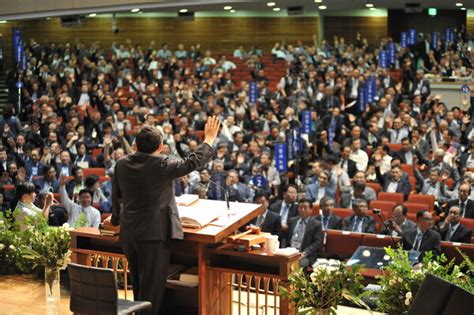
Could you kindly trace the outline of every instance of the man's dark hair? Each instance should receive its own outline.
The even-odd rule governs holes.
[[[328,203],[326,202],[333,201],[334,203],[334,199],[332,197],[328,196],[325,196],[321,198],[320,203],[319,201],[320,206],[322,206],[326,204]]]
[[[401,204],[397,204],[397,205],[393,207],[392,212],[397,208],[401,208],[402,210],[402,212],[403,216],[407,217],[406,216],[408,212],[408,208],[405,205]]]
[[[138,133],[136,137],[136,145],[139,152],[144,153],[150,154],[156,151],[162,143],[163,137],[161,132],[155,127],[145,126]]]
[[[260,198],[263,197],[265,197],[266,200],[269,201],[269,195],[266,191],[260,190],[261,191],[257,191],[254,197],[254,201],[255,201]]]
[[[87,176],[84,182],[84,185],[88,188],[89,188],[95,185],[98,180],[99,182],[99,176],[95,175],[97,174],[92,174]]]
[[[77,176],[77,172],[80,170],[82,170],[82,167],[76,165],[72,167],[71,172],[74,177]]]
[[[48,174],[51,169],[54,169],[54,166],[50,164],[46,165],[43,168],[43,176],[49,175]]]
[[[36,191],[36,187],[35,186],[32,182],[26,181],[19,183],[16,187],[15,194],[16,200],[20,201],[24,194],[30,194]]]
[[[81,191],[80,189],[79,196],[81,196],[83,194],[89,194],[92,198],[93,194],[91,191],[92,190],[87,189],[82,189]]]
[[[353,201],[353,209],[361,207],[360,206],[360,204],[364,203],[364,204],[368,205],[368,204],[367,200],[360,198],[358,198]]]
[[[303,198],[304,199],[300,199],[298,203],[300,205],[305,203],[307,204],[311,207],[312,204],[310,200]]]
[[[429,211],[425,209],[422,210],[418,211],[416,214],[416,219],[418,220],[422,217],[425,215],[423,214]]]

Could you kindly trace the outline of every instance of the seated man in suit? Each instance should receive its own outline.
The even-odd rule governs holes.
[[[333,198],[328,196],[324,196],[320,201],[320,209],[321,214],[317,215],[316,218],[322,225],[322,229],[325,230],[331,229],[338,230],[342,230],[342,218],[332,213],[333,208],[335,203]]]
[[[382,186],[382,191],[385,192],[395,193],[401,192],[404,194],[404,198],[406,199],[411,190],[411,185],[408,176],[403,176],[402,168],[398,165],[392,165],[391,170],[382,176],[377,170],[377,177]]]
[[[446,190],[445,179],[444,177],[441,177],[440,169],[438,168],[431,168],[429,178],[424,179],[422,175],[416,167],[414,167],[414,172],[417,182],[417,186],[421,188],[419,193],[425,195],[430,195],[434,196],[439,203],[443,203],[447,201],[449,197]],[[443,179],[440,181],[441,178]]]
[[[436,256],[441,252],[440,243],[441,239],[439,233],[431,229],[433,224],[433,218],[431,213],[427,210],[419,210],[416,215],[417,223],[417,227],[413,229],[405,231],[402,235],[401,241],[402,245],[405,250],[415,250],[420,251],[423,256],[425,252],[430,251]]]
[[[454,205],[449,209],[449,213],[444,221],[438,224],[437,229],[441,236],[441,240],[445,241],[467,243],[471,243],[472,231],[468,228],[460,223],[461,219],[461,210],[459,206]]]
[[[274,212],[279,214],[281,219],[282,229],[286,231],[288,227],[287,222],[289,219],[298,215],[298,206],[296,202],[297,196],[297,188],[293,185],[286,186],[287,187],[282,200],[277,201],[270,206],[269,209]]]
[[[250,223],[256,226],[260,227],[262,232],[267,232],[273,235],[279,235],[281,228],[281,220],[280,215],[272,211],[268,211],[269,203],[269,195],[264,191],[258,191],[255,196],[254,203],[259,204],[262,206],[264,212]]]
[[[362,199],[357,199],[353,201],[353,207],[354,215],[344,218],[342,225],[342,229],[345,231],[350,231],[362,233],[375,233],[375,220],[371,217],[367,215],[368,209],[368,204],[366,200]]]
[[[335,197],[335,191],[329,186],[331,181],[331,173],[325,170],[321,171],[318,177],[318,182],[308,185],[306,190],[305,197],[306,199],[310,200],[316,204],[319,204],[320,200],[325,196]]]
[[[289,242],[290,246],[298,249],[301,253],[300,262],[300,266],[304,268],[312,265],[320,254],[322,250],[322,228],[320,222],[311,216],[312,212],[311,202],[305,199],[301,199],[298,205],[299,216],[288,220]]]
[[[351,190],[342,192],[340,199],[340,207],[343,208],[352,208],[352,202],[356,199],[362,199],[367,200],[364,193],[367,187],[366,188],[365,182],[359,181],[354,181],[352,187],[352,192],[350,191]]]
[[[386,227],[382,232],[382,234],[396,236],[401,236],[405,231],[416,228],[416,224],[408,219],[407,216],[408,211],[407,207],[401,204],[397,204],[392,210],[391,218],[386,222],[386,226],[388,226],[388,230]]]
[[[37,193],[44,192],[51,192],[55,193],[59,192],[59,182],[56,177],[56,172],[55,168],[51,165],[47,165],[43,167],[43,176],[35,179],[34,178],[33,182],[36,187],[37,191]]]
[[[458,199],[455,199],[448,201],[445,212],[445,217],[447,217],[449,213],[448,212],[452,206],[457,205],[460,207],[461,212],[460,214],[461,218],[467,218],[474,219],[474,201],[468,198],[471,194],[471,185],[467,183],[464,183],[459,186],[458,191]]]

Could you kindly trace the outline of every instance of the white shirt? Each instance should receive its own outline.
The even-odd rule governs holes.
[[[87,218],[89,227],[94,227],[98,228],[101,220],[101,216],[99,210],[98,210],[91,206],[84,208],[70,200],[66,190],[65,185],[60,188],[60,193],[61,201],[66,209],[69,217],[68,222],[71,227],[74,227],[77,219],[78,219],[81,213],[85,213]]]
[[[398,182],[391,181],[388,186],[386,192],[395,193],[397,189],[398,185]]]
[[[368,162],[369,161],[368,156],[366,152],[361,150],[356,150],[358,151],[353,151],[350,155],[350,159],[356,162],[357,168],[359,171],[363,171],[365,172],[367,168]]]

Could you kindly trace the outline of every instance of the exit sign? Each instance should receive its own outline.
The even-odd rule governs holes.
[[[428,11],[428,15],[432,16],[436,16],[437,14],[437,9],[435,8],[429,8]]]

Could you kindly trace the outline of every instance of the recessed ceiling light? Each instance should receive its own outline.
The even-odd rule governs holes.
[[[463,3],[456,3],[456,6],[461,7],[463,6]]]
[[[46,20],[51,20],[51,18],[49,17],[47,17]]]
[[[272,9],[274,10],[272,11],[277,11],[275,12],[282,10],[278,7],[276,7]]]
[[[327,9],[327,6],[323,5],[321,5],[317,8],[319,8],[319,10],[323,10]]]
[[[188,12],[188,9],[180,9],[179,11],[180,13],[184,13]]]
[[[276,5],[276,3],[274,2],[269,2],[268,1],[267,6],[272,7]]]
[[[322,0],[316,0],[313,2],[317,3],[321,3],[324,1]]]
[[[237,11],[234,9],[232,9],[228,12],[235,13]]]
[[[373,3],[367,3],[364,5],[368,8],[370,8],[374,7],[374,4]]]
[[[1,19],[0,24],[4,24],[7,23],[7,20],[2,20]]]
[[[87,16],[92,17],[94,17],[98,15],[96,13],[92,13]]]
[[[461,7],[461,10],[468,10],[464,7]]]
[[[224,10],[231,10],[232,8],[232,6],[224,6]]]
[[[376,10],[376,8],[372,7],[370,8],[369,9],[369,10],[374,11]]]
[[[140,9],[139,8],[135,8],[131,10],[132,13],[136,13],[140,11]]]

